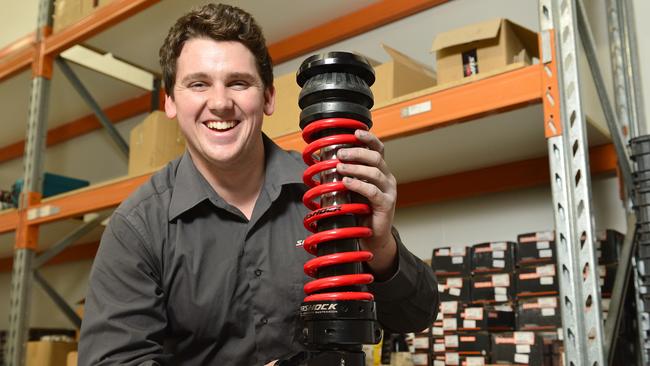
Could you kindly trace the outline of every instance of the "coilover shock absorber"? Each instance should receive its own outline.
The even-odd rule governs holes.
[[[314,361],[307,365],[365,365],[365,358],[361,348],[362,344],[378,343],[382,333],[376,321],[376,312],[372,294],[362,288],[373,281],[372,275],[364,273],[362,263],[372,259],[372,253],[360,250],[359,239],[371,236],[372,232],[368,227],[359,226],[357,216],[371,214],[368,204],[354,202],[353,196],[343,185],[342,178],[336,171],[336,166],[339,162],[337,152],[340,148],[364,145],[353,135],[356,129],[368,130],[372,125],[370,110],[374,102],[370,87],[375,81],[374,71],[365,59],[355,54],[344,52],[331,52],[326,54],[309,57],[300,66],[297,76],[297,82],[302,88],[299,99],[301,109],[300,120],[303,138],[308,144],[303,153],[303,159],[309,166],[302,179],[310,188],[303,197],[304,204],[312,210],[305,218],[303,225],[314,234],[305,239],[304,248],[317,257],[307,262],[304,267],[305,272],[316,279],[306,284],[304,290],[307,295],[300,307],[303,342],[308,350],[320,352],[321,363]]]

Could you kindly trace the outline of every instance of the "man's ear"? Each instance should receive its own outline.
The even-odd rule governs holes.
[[[170,119],[172,119],[176,118],[177,112],[175,104],[175,102],[172,97],[166,94],[165,95],[165,106],[164,104],[166,116]]]
[[[264,94],[264,100],[265,98],[264,107],[264,113],[269,116],[273,114],[275,106],[275,90],[274,86],[270,86],[265,89]]]

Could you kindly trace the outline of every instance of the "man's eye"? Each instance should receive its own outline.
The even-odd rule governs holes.
[[[247,88],[251,85],[248,82],[244,81],[235,81],[230,84],[230,86],[233,88],[238,90],[242,90]]]
[[[202,82],[194,82],[189,85],[189,86],[191,89],[198,90],[202,90],[206,88],[207,86],[207,84]]]

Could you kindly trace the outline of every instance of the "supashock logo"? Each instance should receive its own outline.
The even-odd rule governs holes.
[[[301,306],[301,310],[302,312],[321,311],[336,311],[336,306],[339,304],[313,304],[311,305],[303,305]]]
[[[327,213],[336,212],[341,210],[341,206],[332,206],[324,208],[323,208],[310,212],[305,218],[305,219],[309,219],[314,216],[322,215]]]

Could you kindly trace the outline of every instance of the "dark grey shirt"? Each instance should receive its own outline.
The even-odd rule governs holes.
[[[118,207],[105,231],[91,272],[79,347],[79,365],[260,365],[300,349],[294,335],[299,305],[304,295],[301,287],[308,279],[301,267],[311,257],[300,245],[308,234],[301,223],[307,210],[300,201],[305,188],[300,178],[305,167],[297,153],[286,153],[265,136],[266,172],[262,190],[249,220],[237,209],[220,198],[198,171],[187,153],[161,170]],[[415,331],[428,327],[433,321],[438,300],[434,277],[430,268],[406,250],[397,236],[399,248],[399,270],[390,280],[368,286],[376,297],[379,320],[383,326],[396,331]]]

